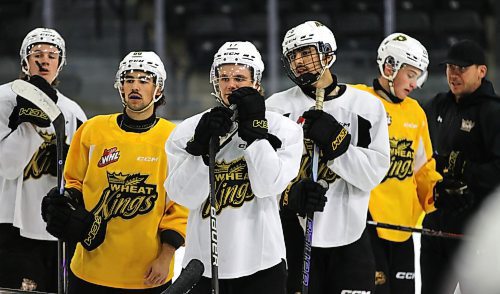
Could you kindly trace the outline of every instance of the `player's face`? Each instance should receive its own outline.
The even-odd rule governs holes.
[[[458,98],[471,93],[475,91],[481,84],[481,79],[485,77],[487,69],[485,65],[472,65],[465,67],[461,67],[456,65],[448,64],[446,66],[446,74],[449,87],[452,93]]]
[[[154,83],[154,77],[150,73],[134,70],[136,71],[130,71],[125,74],[123,81],[123,93],[125,102],[127,105],[127,107],[133,110],[139,111],[143,109],[149,105],[153,99],[153,97],[156,87]],[[156,95],[160,95],[157,92]]]
[[[319,56],[315,46],[304,46],[296,49],[287,54],[286,56],[290,64],[290,68],[296,77],[298,77],[306,73],[311,73],[315,74],[320,72],[322,68]]]
[[[52,83],[57,76],[59,63],[60,52],[58,48],[52,45],[48,44],[35,44],[30,50],[28,54],[27,61],[29,68],[29,72],[30,76],[37,75],[42,76],[48,83]]]
[[[254,83],[252,79],[252,75],[251,71],[249,67],[245,65],[231,64],[226,64],[218,67],[218,78],[217,78],[220,91],[221,98],[226,105],[229,105],[228,98],[231,93],[237,89],[244,87],[254,87]]]
[[[402,100],[406,98],[417,86],[417,80],[422,75],[422,71],[413,66],[408,65],[404,65],[398,72],[394,80],[394,91],[397,97]]]

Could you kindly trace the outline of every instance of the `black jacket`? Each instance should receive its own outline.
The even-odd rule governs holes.
[[[473,207],[462,215],[446,216],[451,226],[444,226],[453,229],[457,229],[461,231],[463,223],[473,214],[484,200],[500,183],[500,98],[495,94],[492,83],[483,78],[481,86],[474,92],[461,98],[457,103],[451,91],[439,94],[430,101],[424,108],[428,120],[429,130],[434,152],[441,155],[447,155],[452,151],[461,151],[467,161],[464,173],[465,181],[475,196],[475,203]]]

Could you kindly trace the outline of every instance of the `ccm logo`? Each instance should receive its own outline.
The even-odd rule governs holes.
[[[415,278],[415,274],[412,272],[397,272],[396,274],[396,278],[398,279],[409,280],[413,280]]]
[[[137,161],[152,162],[156,162],[160,159],[157,157],[147,157],[139,156],[138,158],[137,156]]]
[[[371,291],[355,290],[342,290],[341,294],[371,294]]]

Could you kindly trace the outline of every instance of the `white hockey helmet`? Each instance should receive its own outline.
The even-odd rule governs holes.
[[[398,71],[405,65],[410,65],[422,71],[422,73],[417,80],[417,86],[421,87],[426,80],[428,75],[427,70],[429,63],[429,57],[426,48],[417,40],[403,33],[393,33],[385,38],[379,46],[378,51],[377,61],[381,75],[385,78],[389,80],[391,88],[391,92],[393,92],[393,81],[396,76]],[[393,73],[390,77],[384,74],[384,64],[390,64],[393,69]]]
[[[336,59],[337,44],[334,35],[330,29],[318,21],[307,21],[299,25],[287,31],[287,32],[282,43],[283,62],[289,76],[294,82],[301,85],[312,84],[318,80],[326,69],[330,68]],[[290,67],[293,60],[291,58],[291,53],[297,49],[306,46],[314,46],[318,53],[322,68],[311,80],[311,76],[305,78],[298,77],[295,75]],[[325,56],[332,56],[331,60],[325,63]]]
[[[161,99],[162,95],[156,96],[156,92],[164,90],[167,74],[163,63],[158,55],[151,51],[133,51],[126,55],[120,63],[117,73],[116,72],[114,87],[119,90],[123,104],[126,105],[121,91],[125,75],[127,73],[135,70],[149,73],[153,75],[154,83],[156,86],[153,99],[153,103]]]
[[[252,43],[247,41],[235,41],[233,42],[227,42],[221,46],[215,55],[214,58],[210,73],[210,82],[213,86],[215,91],[214,96],[223,104],[224,104],[221,98],[218,80],[218,67],[225,64],[231,64],[244,65],[250,68],[253,76],[254,87],[260,84],[265,67],[260,53]]]
[[[49,44],[54,46],[58,49],[59,53],[59,60],[58,73],[66,63],[66,53],[65,42],[61,35],[56,31],[52,29],[46,28],[36,28],[29,32],[26,36],[23,41],[20,49],[21,67],[23,72],[27,75],[29,75],[29,66],[27,60],[30,51],[34,45],[42,43]]]

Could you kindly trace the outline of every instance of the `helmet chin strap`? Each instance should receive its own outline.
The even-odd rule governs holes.
[[[388,83],[390,91],[391,94],[397,97],[396,92],[395,94],[394,83],[394,79],[392,76],[389,80],[388,78]]]

